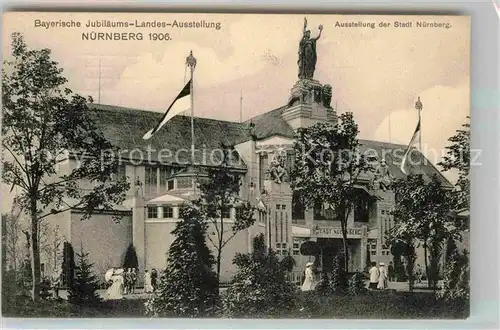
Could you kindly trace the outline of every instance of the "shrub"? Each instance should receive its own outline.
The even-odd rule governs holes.
[[[62,283],[64,287],[68,288],[72,287],[74,280],[75,268],[74,255],[74,251],[72,245],[68,242],[64,242],[63,247],[63,252],[62,275]]]
[[[146,302],[146,314],[150,316],[161,317],[165,316],[192,317],[211,316],[215,311],[218,295],[218,285],[216,275],[212,268],[215,263],[212,255],[206,244],[205,236],[207,227],[198,210],[189,205],[181,209],[181,219],[172,233],[176,237],[169,250],[166,269],[163,275],[159,278],[158,293]]]
[[[367,288],[365,286],[364,276],[362,273],[358,272],[353,275],[349,278],[348,285],[348,294],[351,295],[358,295],[367,292]]]
[[[331,279],[331,285],[335,293],[341,294],[345,293],[347,285],[347,277],[345,272],[344,263],[344,252],[340,251],[334,258],[332,274]]]
[[[326,272],[322,272],[322,277],[315,289],[319,294],[324,295],[329,295],[333,293],[334,293],[334,289],[330,280],[330,275]]]
[[[124,259],[123,266],[124,269],[131,269],[133,268],[138,269],[139,265],[137,256],[135,248],[132,243],[130,244],[127,249]]]
[[[68,301],[73,304],[80,305],[94,305],[102,301],[97,291],[99,288],[99,283],[97,277],[92,272],[92,268],[93,264],[88,261],[88,253],[85,253],[82,247],[81,253],[77,254],[78,260],[75,270],[75,274],[74,281],[69,290]]]
[[[454,250],[449,256],[445,269],[444,276],[443,286],[442,290],[437,292],[437,297],[447,300],[455,300],[459,299],[468,300],[470,297],[469,277],[470,273],[469,258],[468,252],[465,250],[461,252]]]
[[[223,312],[225,317],[274,317],[286,315],[293,309],[296,298],[296,289],[293,284],[287,281],[284,270],[279,263],[279,259],[275,252],[271,250],[266,252],[256,247],[263,238],[262,234],[254,239],[254,251],[249,254],[237,254],[234,259],[233,263],[238,266],[238,270],[230,284],[223,298]]]
[[[288,272],[291,272],[296,263],[294,258],[290,255],[286,255],[280,262],[280,263],[284,270]]]

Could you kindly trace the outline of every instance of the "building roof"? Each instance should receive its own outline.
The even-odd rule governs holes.
[[[191,135],[191,117],[179,115],[174,117],[159,131],[149,140],[143,140],[142,136],[156,125],[163,115],[162,113],[102,104],[88,104],[93,112],[95,122],[98,128],[110,142],[122,150],[122,157],[131,159],[148,161],[148,146],[150,146],[150,157],[152,162],[160,162],[164,164],[179,164],[184,165],[190,163]],[[234,145],[250,139],[249,130],[247,124],[212,119],[195,117],[194,121],[195,147],[196,145],[195,160],[196,164],[205,164],[210,167],[220,165],[222,144],[226,146]],[[232,163],[234,168],[246,169],[245,163],[241,159]]]
[[[290,138],[293,138],[294,134],[294,130],[286,121],[282,119],[281,115],[288,106],[283,106],[252,118],[246,121],[246,123],[251,123],[251,122],[255,124],[255,135],[258,140],[266,139],[266,138],[277,135]]]
[[[359,140],[361,147],[361,151],[365,153],[366,156],[376,155],[378,159],[385,158],[389,171],[395,178],[399,179],[405,177],[405,175],[400,168],[402,158],[407,148],[407,145],[389,143],[367,140]],[[435,175],[443,186],[450,188],[453,186],[446,177],[421,153],[415,148],[410,155],[411,159],[406,162],[405,168],[408,173],[417,174],[421,174],[428,179]]]
[[[174,117],[147,142],[141,137],[161,119],[162,113],[102,104],[91,104],[96,124],[108,140],[121,149],[131,159],[143,158],[147,157],[147,147],[151,147],[151,161],[184,165],[190,163],[191,131],[191,117],[179,115]],[[258,140],[274,136],[280,136],[290,138],[294,138],[294,129],[280,116],[287,107],[283,106],[240,123],[206,118],[194,117],[194,123],[196,152],[195,157],[197,163],[212,166],[220,165],[221,158],[221,144],[227,146],[239,144],[251,139],[249,123],[255,123],[254,134]],[[407,146],[396,144],[366,140],[360,140],[362,150],[380,159],[384,155],[391,174],[397,178],[402,178],[406,175],[400,170],[400,163]],[[428,179],[435,174],[444,186],[452,187],[451,183],[442,175],[440,171],[417,150],[412,155],[412,161],[407,163],[407,173],[422,174]],[[246,169],[246,165],[243,160],[237,157],[237,161],[233,161],[233,168]]]
[[[264,139],[276,135],[290,138],[294,138],[294,129],[280,116],[288,106],[284,106],[245,121],[248,123],[253,122],[255,125],[255,134],[258,139]],[[379,160],[384,155],[391,174],[397,178],[402,178],[406,175],[401,171],[400,166],[402,158],[408,146],[404,145],[366,140],[359,140],[362,152],[367,152],[376,155]],[[444,186],[451,187],[451,184],[434,165],[423,156],[417,149],[411,154],[412,162],[408,161],[405,167],[408,173],[419,174],[423,174],[427,179],[436,174],[438,178]]]

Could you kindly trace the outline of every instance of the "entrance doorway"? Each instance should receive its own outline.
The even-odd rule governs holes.
[[[334,260],[337,254],[343,251],[343,244],[342,239],[338,238],[318,238],[317,242],[319,249],[319,266],[323,272],[332,272],[334,264]],[[360,240],[348,239],[347,242],[347,248],[349,253],[348,270],[349,272],[356,271],[363,269],[364,265],[360,265],[362,264],[360,252]]]
[[[342,247],[342,239],[324,238],[318,238],[317,243],[320,250],[320,256],[321,268],[323,272],[332,272],[333,268],[333,264],[335,256],[341,251]]]

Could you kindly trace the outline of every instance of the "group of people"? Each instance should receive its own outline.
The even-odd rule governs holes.
[[[371,267],[369,271],[369,275],[370,281],[368,287],[370,289],[379,290],[388,289],[388,281],[393,279],[393,273],[394,275],[393,267],[391,261],[387,270],[384,262],[380,262],[377,268],[377,262],[372,262]],[[310,262],[306,264],[304,283],[301,288],[302,291],[310,291],[315,289],[316,282],[314,273],[312,267],[314,262]]]
[[[118,269],[112,268],[106,272],[105,279],[109,286],[104,297],[108,300],[116,300],[124,298],[124,295],[135,293],[135,291],[138,275],[138,271],[134,268],[130,268],[126,270],[122,268]],[[151,272],[145,269],[144,280],[144,293],[151,293],[156,290],[157,280],[157,272],[154,268]]]
[[[379,290],[383,290],[388,288],[388,280],[392,278],[392,265],[389,265],[389,272],[385,267],[385,263],[380,262],[378,268],[376,262],[372,262],[369,272],[370,281],[369,286],[370,289]]]

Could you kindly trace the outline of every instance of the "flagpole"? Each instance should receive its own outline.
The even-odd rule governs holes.
[[[192,49],[189,55],[186,59],[186,65],[190,67],[190,82],[191,80],[190,86],[191,120],[191,163],[194,171],[195,157],[195,146],[194,123],[194,78],[194,70],[196,66],[197,61],[193,54]],[[193,180],[193,199],[197,191],[196,190],[197,180]]]
[[[195,142],[194,127],[194,87],[193,89],[194,81],[193,79],[194,75],[194,70],[196,66],[197,61],[195,57],[194,58],[193,53],[194,52],[190,51],[190,55],[186,58],[186,65],[190,67],[190,78],[191,82],[190,87],[191,111],[191,161],[193,166],[194,166],[195,158],[195,151],[194,146]]]
[[[242,89],[240,92],[240,124],[243,120],[242,121],[243,115],[242,104],[243,100]]]
[[[420,126],[419,139],[419,149],[422,154],[422,126],[421,117],[421,113],[423,106],[419,96],[418,99],[416,103],[415,104],[415,108],[417,109],[418,113]]]

